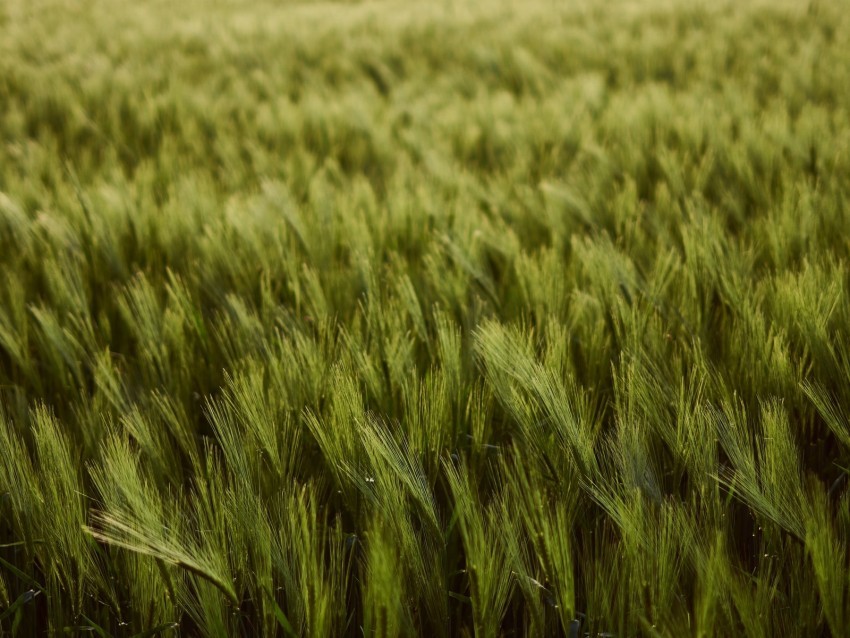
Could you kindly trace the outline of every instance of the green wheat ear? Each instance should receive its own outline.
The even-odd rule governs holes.
[[[850,13],[841,1],[742,0],[695,6],[684,1],[458,0],[454,3],[185,0],[179,3],[34,0],[3,0],[0,17],[0,634],[24,638],[64,632],[143,638],[177,630],[188,636],[600,636],[680,638],[850,635],[850,284],[848,279],[850,164]]]

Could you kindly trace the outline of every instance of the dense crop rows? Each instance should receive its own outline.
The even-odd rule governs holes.
[[[850,636],[850,239],[850,8],[844,1],[730,3],[545,1],[307,3],[238,1],[8,0],[0,3],[0,633],[27,636],[66,631],[116,637],[165,635],[444,636]]]

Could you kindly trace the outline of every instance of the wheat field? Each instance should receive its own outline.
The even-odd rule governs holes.
[[[0,636],[389,636],[746,637],[850,635],[850,8],[847,2],[507,0],[314,2],[258,0],[4,0],[0,5]]]

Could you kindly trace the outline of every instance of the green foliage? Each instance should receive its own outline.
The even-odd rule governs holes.
[[[0,634],[338,636],[850,636],[850,240],[850,123],[850,14],[841,1],[721,3],[511,0],[442,3],[201,0],[182,2],[5,0],[0,15]]]

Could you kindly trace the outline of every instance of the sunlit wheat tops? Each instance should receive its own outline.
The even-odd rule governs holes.
[[[750,637],[850,635],[850,48],[850,12],[844,1],[719,3],[513,0],[450,3],[197,0],[174,2],[8,0],[0,3],[0,636],[380,636]]]

